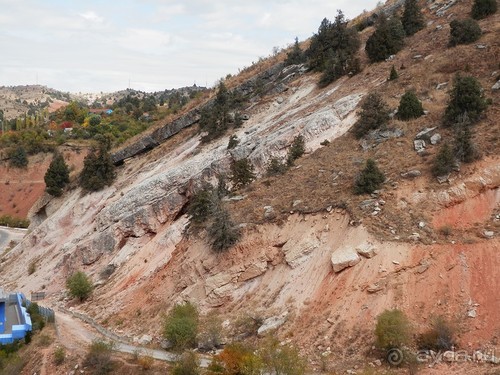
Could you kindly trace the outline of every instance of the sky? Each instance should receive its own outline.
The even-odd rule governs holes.
[[[376,0],[245,0],[183,0],[0,0],[0,86],[39,84],[63,91],[77,92],[110,92],[130,88],[150,92],[193,85],[213,87],[219,79],[249,66],[260,58],[271,55],[274,47],[285,47],[293,43],[296,36],[301,42],[316,33],[323,17],[333,20],[339,8],[350,19],[376,6]]]

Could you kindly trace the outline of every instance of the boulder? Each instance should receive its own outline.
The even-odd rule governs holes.
[[[435,145],[441,142],[442,137],[441,136],[439,133],[434,133],[430,138],[430,143],[433,145]]]
[[[268,219],[272,219],[273,218],[276,216],[274,209],[272,206],[265,206],[264,209],[264,218]]]
[[[401,173],[401,177],[411,179],[411,178],[415,178],[421,176],[421,171],[419,170],[411,170],[403,173]]]
[[[485,238],[493,238],[494,236],[494,232],[492,231],[487,230],[483,231],[483,234]]]
[[[306,237],[298,239],[289,239],[283,247],[283,251],[285,254],[285,260],[290,267],[295,268],[304,262],[308,259],[310,254],[320,246],[320,242],[315,236],[311,235]]]
[[[345,248],[340,248],[334,251],[331,257],[331,261],[333,268],[334,272],[338,273],[348,267],[351,267],[359,263],[361,259],[355,249],[348,247],[343,247]]]
[[[439,184],[442,184],[448,182],[450,175],[451,174],[446,174],[448,175],[438,176],[436,178]]]
[[[205,291],[207,296],[213,292],[213,291],[222,287],[232,282],[233,276],[232,274],[223,272],[221,272],[217,274],[207,278],[205,281]]]
[[[430,128],[426,128],[419,132],[415,137],[416,140],[424,140],[429,141],[433,133],[437,128],[438,127],[434,127]]]
[[[357,253],[362,256],[366,258],[370,258],[374,257],[377,253],[377,249],[376,248],[372,243],[366,242],[356,247],[356,249]]]
[[[500,80],[499,80],[492,86],[492,90],[500,90]]]
[[[426,145],[424,140],[414,140],[414,148],[417,153],[420,153],[425,151],[425,147]]]
[[[141,345],[149,345],[152,341],[153,340],[152,336],[145,334],[139,338],[138,343]]]
[[[281,326],[286,322],[288,315],[288,311],[285,311],[285,312],[278,316],[273,316],[268,318],[264,320],[263,324],[258,328],[257,332],[258,336],[262,337],[264,336],[271,331],[275,330]]]
[[[265,260],[260,260],[248,266],[240,275],[238,279],[238,281],[243,282],[252,279],[261,275],[266,272],[267,268],[267,261]]]

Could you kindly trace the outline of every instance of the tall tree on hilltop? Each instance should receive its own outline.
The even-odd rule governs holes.
[[[306,52],[311,68],[324,73],[319,84],[325,86],[342,76],[349,73],[357,73],[359,70],[359,61],[356,56],[360,43],[359,35],[355,29],[348,26],[348,20],[346,20],[343,13],[339,10],[337,15],[333,23],[325,18],[321,23],[317,33],[312,37],[310,47]]]
[[[294,45],[291,50],[287,55],[287,56],[285,60],[285,64],[286,66],[290,65],[301,64],[305,61],[305,56],[299,45],[298,38],[296,36]]]
[[[365,49],[371,62],[375,62],[382,61],[400,51],[404,45],[405,32],[402,24],[399,18],[393,17],[388,20],[386,16],[382,13],[377,20],[376,29],[366,42]]]

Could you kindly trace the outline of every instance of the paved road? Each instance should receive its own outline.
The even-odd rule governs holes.
[[[114,350],[122,353],[146,355],[153,357],[155,359],[169,362],[173,362],[178,359],[178,355],[174,353],[163,350],[159,350],[128,344],[97,332],[94,327],[82,321],[77,317],[60,309],[56,310],[56,325],[59,338],[63,345],[70,349],[82,351],[95,339],[103,339],[113,342],[114,346]],[[206,368],[211,362],[209,358],[201,357],[199,361],[200,366]]]

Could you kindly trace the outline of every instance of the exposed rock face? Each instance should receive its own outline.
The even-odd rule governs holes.
[[[334,251],[331,257],[331,261],[334,271],[338,273],[348,267],[351,267],[359,263],[361,259],[358,254],[356,250],[350,247],[344,247],[338,249]]]
[[[150,135],[143,136],[137,139],[136,141],[116,152],[112,155],[112,159],[115,164],[120,164],[126,159],[147,151],[154,148],[172,136],[176,134],[181,130],[198,122],[200,117],[198,110],[194,110],[177,119],[156,130]]]
[[[252,279],[261,275],[266,272],[267,268],[267,260],[265,259],[261,259],[254,263],[253,263],[246,268],[240,275],[238,279],[239,282],[243,282]]]

